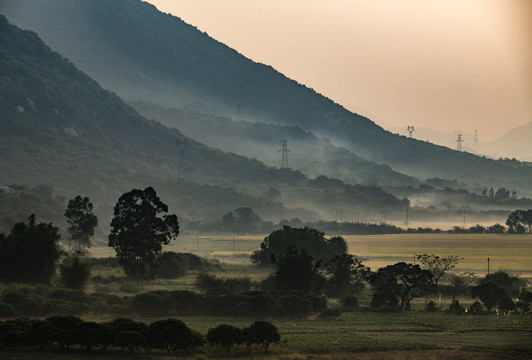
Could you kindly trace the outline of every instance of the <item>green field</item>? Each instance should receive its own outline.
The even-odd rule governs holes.
[[[282,342],[272,346],[272,354],[266,356],[256,349],[251,358],[270,359],[496,359],[532,359],[532,317],[515,314],[508,316],[485,315],[479,316],[463,316],[451,315],[444,312],[430,313],[423,311],[425,299],[421,298],[415,299],[412,312],[386,313],[370,311],[367,304],[368,297],[363,295],[361,299],[362,305],[357,311],[345,312],[337,319],[323,320],[316,317],[305,319],[267,319],[278,327],[282,336]],[[490,257],[490,271],[504,270],[527,279],[532,279],[532,235],[416,234],[361,236],[345,236],[350,252],[364,259],[364,264],[374,269],[401,261],[414,262],[414,254],[433,253],[440,255],[458,255],[464,258],[453,271],[458,272],[471,271],[482,277],[487,271],[487,258]],[[265,235],[241,235],[235,236],[224,234],[196,234],[189,236],[182,236],[164,250],[193,252],[222,262],[222,270],[215,273],[219,277],[231,277],[246,276],[257,281],[266,277],[270,269],[262,269],[250,266],[249,254],[260,246]],[[104,359],[128,358],[151,359],[168,359],[177,357],[160,353],[124,355],[115,351],[107,355],[82,353],[66,354],[2,349],[0,355],[1,359],[85,359],[97,357]],[[184,289],[193,290],[197,272],[192,272],[178,279],[149,282],[143,290],[132,288],[109,288],[112,292],[123,295],[157,289]],[[210,327],[224,322],[243,327],[258,319],[203,316],[182,316],[182,320],[193,329],[205,334]],[[206,347],[190,358],[195,359],[225,358],[222,350]],[[94,273],[103,276],[122,276],[120,269],[97,268]],[[114,256],[111,248],[92,248],[92,256]],[[249,358],[244,347],[238,347],[232,351],[233,356]],[[448,307],[449,299],[444,298],[440,306],[443,311]],[[464,305],[474,302],[472,298],[461,298],[460,302]],[[329,299],[329,306],[337,306],[337,299]],[[88,320],[106,320],[110,319],[88,316]],[[150,322],[157,319],[149,318],[140,320]],[[99,290],[90,285],[88,291]]]

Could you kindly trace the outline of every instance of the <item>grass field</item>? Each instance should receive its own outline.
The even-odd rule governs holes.
[[[413,312],[385,313],[369,311],[364,306],[356,312],[344,312],[338,319],[326,320],[311,318],[302,320],[286,319],[267,319],[279,327],[283,341],[272,348],[273,354],[267,355],[256,352],[250,357],[264,359],[369,359],[532,359],[532,317],[515,315],[507,317],[494,315],[472,316],[455,316],[443,312],[429,313],[423,311],[424,299],[413,301]],[[487,271],[487,258],[490,258],[490,271],[504,270],[528,280],[532,279],[532,235],[495,235],[445,234],[410,234],[367,236],[345,236],[350,252],[364,259],[362,263],[374,269],[401,261],[414,262],[414,254],[431,253],[439,255],[457,255],[463,258],[453,272],[471,271],[482,277]],[[246,276],[254,280],[262,280],[270,270],[250,266],[249,257],[252,251],[259,248],[265,235],[248,235],[200,234],[182,237],[164,250],[193,252],[223,262],[223,270],[215,274],[220,277]],[[246,326],[256,319],[203,316],[181,317],[190,327],[205,334],[209,328],[216,324],[227,323],[242,327]],[[144,291],[158,289],[194,289],[194,283],[197,273],[191,273],[181,278],[173,280],[159,280],[148,283]],[[19,359],[87,359],[92,354],[60,354],[56,357],[34,352],[10,353],[6,350],[0,350],[0,358]],[[176,358],[162,353],[137,354],[133,357],[115,353],[97,356],[103,360],[121,358],[158,359]],[[224,358],[223,352],[207,348],[190,358],[197,359]],[[114,256],[111,248],[92,248],[92,256]],[[241,347],[233,351],[233,357],[248,358],[245,349]],[[113,269],[106,275],[120,275],[120,269]],[[474,301],[470,298],[464,298],[459,301],[465,305]],[[443,299],[442,310],[447,309],[449,299]],[[148,322],[156,319],[142,319]],[[335,306],[334,298],[330,305]]]
[[[458,272],[471,271],[479,275],[487,274],[487,259],[490,258],[490,271],[504,270],[528,279],[532,279],[532,235],[464,234],[442,234],[409,234],[387,235],[344,235],[350,252],[365,259],[364,264],[376,270],[380,267],[392,264],[401,261],[414,262],[414,254],[431,253],[439,255],[458,255],[464,258],[454,270]],[[197,235],[183,235],[163,249],[167,251],[192,252],[200,255],[218,259],[229,264],[249,264],[249,256],[253,250],[259,249],[265,235],[237,235],[233,236],[225,234],[203,234]],[[96,257],[115,256],[113,249],[105,247],[91,249],[91,254]]]
[[[264,359],[444,359],[524,359],[532,357],[532,318],[528,316],[519,317],[473,316],[456,316],[440,313],[427,313],[420,311],[397,313],[382,313],[359,310],[361,311],[343,313],[339,318],[331,320],[323,320],[312,318],[303,320],[285,319],[267,319],[278,327],[282,337],[282,342],[271,346],[272,354],[268,356],[260,352],[259,348],[254,349],[252,357]],[[105,359],[129,358],[148,359],[167,359],[176,357],[157,352],[132,354],[121,354],[114,351],[105,355],[95,351],[91,354],[80,352],[62,353],[51,350],[41,353],[32,350],[0,349],[0,359],[82,359],[94,358]],[[226,323],[241,327],[247,326],[256,319],[203,316],[186,317],[179,317],[191,328],[205,334],[209,328],[217,324]],[[226,358],[222,350],[206,346],[187,358],[198,359]],[[238,347],[232,350],[232,357],[250,358],[244,347]],[[150,322],[155,319],[142,319]]]

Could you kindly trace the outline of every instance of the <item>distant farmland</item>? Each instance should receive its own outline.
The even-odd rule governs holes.
[[[439,255],[458,255],[464,258],[453,271],[460,272],[471,271],[479,275],[487,274],[487,259],[490,258],[490,272],[502,270],[518,275],[523,278],[532,278],[532,235],[466,234],[410,234],[388,235],[344,235],[351,253],[364,259],[364,264],[376,270],[380,267],[401,261],[414,262],[414,254],[431,253]],[[200,255],[214,257],[230,263],[248,263],[248,256],[252,251],[260,248],[260,244],[266,235],[235,235],[233,240],[233,235],[223,234],[182,235],[176,241],[163,249],[167,251],[194,252]],[[91,249],[92,256],[114,256],[112,249],[105,247]]]

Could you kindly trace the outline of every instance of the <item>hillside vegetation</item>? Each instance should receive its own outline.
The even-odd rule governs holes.
[[[34,0],[20,0],[15,2],[5,2],[0,5],[0,10],[16,24],[36,31],[54,48],[107,88],[130,100],[146,100],[161,105],[180,108],[185,107],[217,115],[234,116],[238,104],[243,104],[247,120],[288,125],[295,125],[320,137],[325,136],[359,156],[385,164],[400,172],[417,177],[443,177],[466,182],[474,191],[487,181],[498,187],[516,188],[529,197],[532,193],[532,168],[523,164],[492,160],[465,153],[461,153],[425,142],[395,135],[384,130],[366,118],[352,113],[333,101],[275,71],[272,67],[256,63],[177,18],[160,12],[153,6],[138,0],[108,1],[98,0],[71,1],[63,0],[38,1]],[[229,131],[219,135],[238,140]]]
[[[404,209],[408,202],[397,198],[374,186],[350,185],[328,178],[312,180],[298,171],[268,167],[260,161],[213,149],[186,137],[179,131],[143,117],[114,94],[101,88],[96,82],[80,71],[71,63],[49,49],[34,33],[20,30],[1,18],[0,23],[0,36],[3,46],[0,53],[0,105],[3,134],[0,140],[0,184],[52,184],[57,193],[70,196],[80,193],[88,195],[105,215],[109,215],[111,207],[120,194],[133,188],[155,187],[175,210],[186,214],[194,211],[208,217],[220,216],[240,206],[250,206],[263,217],[278,217],[280,212],[292,217],[317,218],[319,213],[335,212],[339,200],[354,217],[358,213],[368,216]],[[187,144],[182,165],[178,165],[177,139]],[[279,188],[282,197],[273,198],[267,195],[269,188]],[[285,209],[283,203],[291,205]]]

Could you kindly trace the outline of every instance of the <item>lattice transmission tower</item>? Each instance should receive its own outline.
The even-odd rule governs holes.
[[[414,126],[408,126],[407,129],[409,134],[409,138],[412,138],[413,137],[413,133],[415,129],[414,130]]]
[[[282,153],[281,164],[281,169],[290,167],[288,165],[288,152],[290,152],[290,151],[287,147],[287,140],[281,140],[282,147],[283,148],[277,151],[280,151]]]
[[[458,134],[458,137],[456,141],[457,143],[457,151],[463,152],[462,151],[462,144],[463,140],[462,138],[462,134]]]

